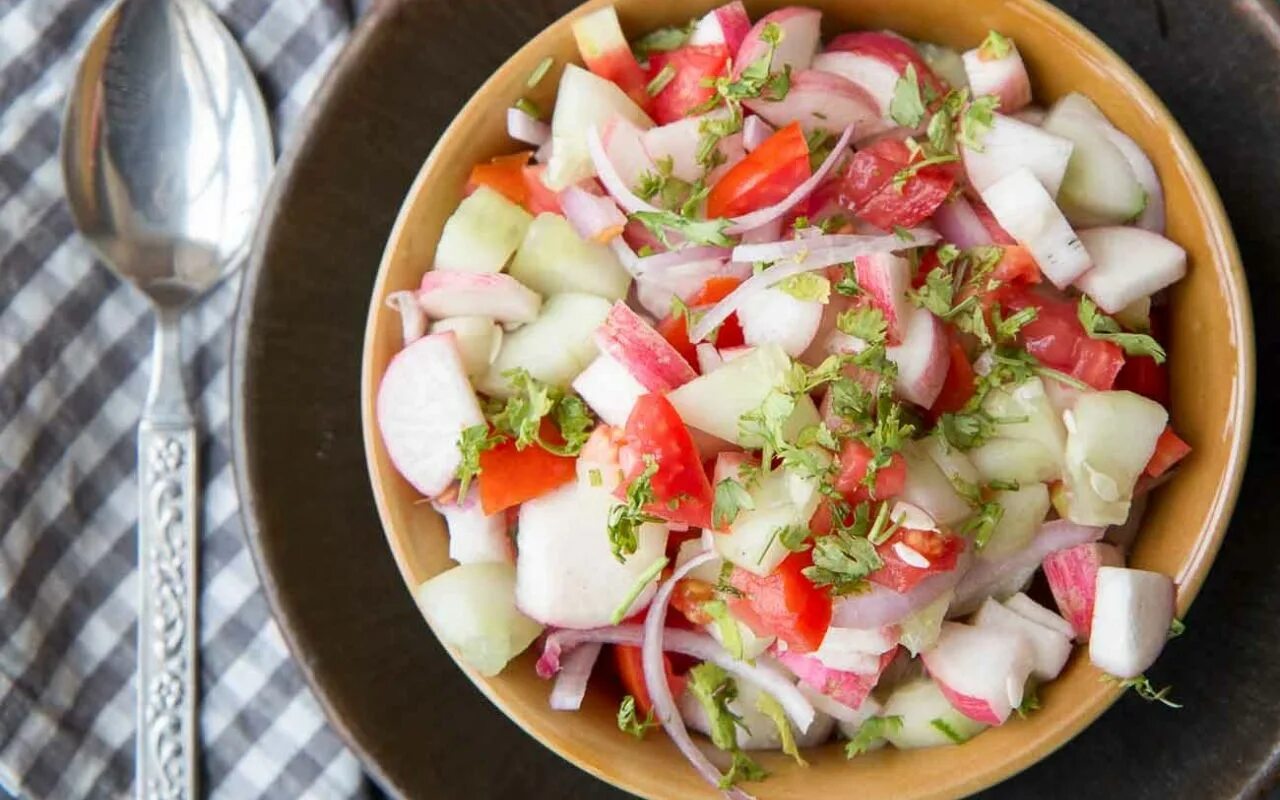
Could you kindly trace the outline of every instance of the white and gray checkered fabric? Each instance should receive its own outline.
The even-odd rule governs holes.
[[[56,152],[64,96],[79,52],[108,4],[106,0],[0,0],[0,786],[24,799],[121,798],[132,793],[136,578],[135,426],[146,388],[151,323],[145,302],[111,276],[75,234],[63,198]],[[217,288],[186,320],[188,379],[204,428],[201,594],[203,793],[214,799],[360,797],[363,783],[358,763],[331,730],[289,656],[260,589],[240,525],[229,454],[228,348],[237,287],[234,279]],[[279,140],[284,143],[350,27],[352,13],[346,0],[212,0],[258,72]]]

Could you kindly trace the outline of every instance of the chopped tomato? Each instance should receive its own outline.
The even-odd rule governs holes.
[[[546,186],[542,179],[546,168],[545,164],[526,166],[523,174],[528,190],[528,196],[525,205],[526,210],[535,216],[542,213],[547,212],[559,214],[563,213],[557,193]]]
[[[646,91],[647,79],[644,71],[631,50],[621,38],[621,31],[617,31],[619,40],[617,45],[600,42],[589,48],[581,49],[586,67],[593,73],[614,83],[639,105],[643,107],[649,98]]]
[[[479,459],[480,470],[478,482],[481,505],[486,515],[494,514],[545,494],[576,478],[575,458],[555,455],[535,443],[519,451],[513,440],[507,440],[490,449],[481,452]],[[553,424],[544,418],[540,434],[549,441],[554,441],[559,435]]]
[[[942,388],[929,412],[930,416],[935,419],[945,413],[952,413],[958,411],[966,405],[975,392],[975,373],[964,349],[959,342],[952,340],[949,347],[949,365],[947,375]]]
[[[486,186],[498,192],[512,202],[526,207],[531,189],[525,177],[526,167],[532,155],[531,150],[496,157],[487,163],[477,164],[472,168],[467,185],[468,193],[481,186]]]
[[[885,565],[869,575],[868,580],[897,592],[906,593],[926,577],[954,569],[960,553],[964,548],[964,541],[960,537],[943,532],[902,528],[898,530],[876,549]],[[897,545],[907,548],[929,562],[927,566],[918,566],[903,558]],[[919,561],[913,554],[907,553],[908,560]]]
[[[895,185],[895,176],[923,157],[922,153],[913,154],[902,140],[883,139],[856,153],[842,177],[839,197],[841,202],[858,216],[879,228],[890,231],[895,225],[909,227],[919,224],[933,214],[954,188],[956,174],[944,165],[935,165],[919,168],[901,184]]]
[[[1157,441],[1155,451],[1145,469],[1145,473],[1152,478],[1158,477],[1165,473],[1179,461],[1191,452],[1192,448],[1173,431],[1172,427],[1167,426]]]
[[[652,118],[660,125],[680,120],[714,96],[713,79],[724,74],[730,55],[725,45],[687,45],[672,51],[653,54],[650,58],[647,80],[651,82],[669,67],[674,71],[672,77],[660,91],[650,99],[647,108]]]
[[[1115,343],[1087,338],[1079,339],[1076,347],[1074,363],[1068,373],[1097,390],[1104,391],[1112,388],[1125,362],[1123,349]]]
[[[644,507],[646,511],[665,520],[702,528],[711,527],[711,510],[714,494],[689,431],[670,402],[660,394],[645,394],[637,400],[626,423],[625,432],[626,441],[619,454],[624,479],[616,491],[618,497],[625,497],[626,490],[647,468],[646,459],[651,458],[657,464],[656,472],[649,478],[655,500]]]
[[[1072,301],[1050,299],[1012,286],[1001,292],[1001,298],[1007,312],[1012,313],[1029,306],[1037,307],[1037,316],[1020,330],[1019,339],[1027,351],[1047,367],[1065,372],[1099,390],[1111,389],[1125,361],[1123,351],[1118,345],[1088,337],[1077,316],[1076,306]]]
[[[704,581],[692,578],[686,578],[677,582],[671,598],[671,606],[684,615],[689,622],[695,625],[701,626],[709,624],[712,619],[703,608],[704,604],[715,599],[714,586]]]
[[[642,648],[616,644],[613,648],[615,665],[624,691],[635,698],[638,718],[643,719],[653,710],[653,703],[648,691],[643,672]],[[679,697],[684,691],[687,678],[675,674],[670,658],[664,654],[663,658],[668,684],[674,697]]]
[[[1147,397],[1166,406],[1169,402],[1169,384],[1167,368],[1164,364],[1157,363],[1151,356],[1132,356],[1127,359],[1116,378],[1115,389],[1130,391]]]
[[[966,198],[970,203],[973,210],[986,229],[995,244],[1002,245],[1016,245],[1016,240],[995,220],[994,216],[984,202],[974,193],[966,194]]]
[[[672,314],[660,321],[655,329],[696,369],[698,364],[696,349],[696,344],[689,340],[686,316]],[[727,276],[716,276],[708,279],[698,293],[691,298],[688,304],[694,310],[711,305],[723,299],[742,282],[739,278]],[[731,314],[708,341],[719,347],[736,347],[745,344],[744,335],[735,314]]]
[[[712,186],[707,199],[707,217],[733,217],[770,206],[783,200],[811,175],[808,146],[803,132],[798,122],[793,122],[773,134],[758,147],[730,169]]]
[[[1037,284],[1041,282],[1041,274],[1038,266],[1029,250],[1019,245],[1005,245],[1000,260],[996,265],[992,273],[993,278],[1005,283]]]
[[[894,453],[888,466],[880,468],[876,473],[874,491],[863,484],[873,454],[870,448],[858,440],[850,440],[845,443],[838,459],[840,471],[835,481],[835,488],[853,503],[871,499],[882,500],[900,493],[905,485],[906,475],[905,459],[898,453]]]
[[[769,576],[761,577],[740,568],[734,568],[730,582],[743,596],[729,599],[730,610],[759,636],[776,636],[792,650],[802,653],[812,652],[819,647],[830,624],[832,609],[832,599],[829,591],[815,586],[801,571],[812,564],[810,553],[790,554]]]

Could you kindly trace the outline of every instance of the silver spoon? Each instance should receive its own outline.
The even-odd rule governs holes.
[[[216,16],[199,0],[123,0],[109,11],[86,49],[69,98],[62,136],[61,159],[67,197],[77,227],[120,278],[134,285],[151,300],[156,316],[151,383],[138,432],[140,614],[138,628],[138,676],[136,798],[150,800],[195,800],[197,774],[197,516],[197,433],[183,378],[179,321],[183,308],[236,266],[246,251],[272,167],[274,149],[262,97],[244,56]]]

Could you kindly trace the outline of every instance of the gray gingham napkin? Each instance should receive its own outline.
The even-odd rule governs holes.
[[[0,0],[0,787],[24,799],[128,798],[132,791],[137,577],[134,570],[136,538],[135,425],[145,395],[151,323],[145,302],[113,278],[75,234],[63,198],[56,154],[62,108],[77,56],[108,4],[106,0]],[[289,656],[264,599],[241,529],[229,453],[228,349],[238,281],[232,278],[201,302],[186,321],[188,379],[204,431],[200,627],[204,796],[229,800],[360,797],[364,786],[358,763],[331,730]],[[280,141],[285,144],[310,96],[346,37],[354,12],[346,0],[212,0],[257,71]]]

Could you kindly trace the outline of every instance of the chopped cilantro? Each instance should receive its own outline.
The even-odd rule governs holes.
[[[753,498],[740,482],[732,478],[725,478],[716,483],[712,516],[713,525],[716,529],[723,530],[733,523],[742,510],[751,510],[755,508]]]
[[[908,64],[905,71],[895,84],[893,96],[891,100],[889,110],[891,118],[899,125],[911,129],[918,127],[924,119],[925,105],[921,95],[921,89],[917,73],[914,65]]]
[[[1009,55],[1014,47],[1012,41],[995,30],[991,30],[978,49],[978,55],[981,60],[987,61],[1003,59]]]
[[[902,726],[902,720],[900,716],[890,716],[886,717],[870,717],[862,723],[846,745],[845,750],[846,758],[851,758],[864,753],[875,743],[893,733],[900,731]]]
[[[721,599],[713,599],[702,604],[701,609],[713,621],[719,634],[722,645],[734,658],[740,660],[744,660],[744,647],[738,622],[730,615],[727,603]]]
[[[980,550],[985,547],[996,527],[1003,517],[1004,510],[1002,505],[993,501],[980,502],[975,511],[959,530],[961,535],[971,537],[974,541],[976,549]]]
[[[659,518],[645,511],[644,508],[656,500],[652,487],[652,479],[658,468],[657,460],[652,455],[645,455],[645,468],[628,486],[625,493],[625,502],[616,504],[611,507],[608,517],[608,533],[613,554],[620,563],[625,562],[626,556],[635,553],[638,547],[639,527],[645,523],[658,522]]]
[[[866,342],[870,347],[884,342],[887,334],[887,323],[882,312],[874,307],[867,306],[840,313],[837,317],[837,328],[842,332]]]
[[[646,86],[646,91],[649,96],[653,97],[662,92],[676,75],[677,72],[674,66],[668,63],[650,80]]]
[[[513,104],[516,109],[535,119],[542,119],[543,113],[538,104],[527,98],[521,97]]]
[[[1142,356],[1150,356],[1158,365],[1166,360],[1166,353],[1162,346],[1152,337],[1146,334],[1124,332],[1118,323],[1112,318],[1101,313],[1094,302],[1087,296],[1082,295],[1078,306],[1078,317],[1087,334],[1094,339],[1113,342],[1121,347],[1127,355]]]
[[[999,100],[994,94],[976,98],[969,104],[960,120],[960,126],[959,139],[962,144],[978,153],[983,151],[981,140],[993,125],[995,109],[999,106]]]
[[[805,272],[788,277],[776,284],[776,288],[799,300],[807,302],[818,302],[825,304],[829,302],[831,287],[830,281],[821,275],[813,272]]]
[[[638,59],[643,60],[653,53],[674,51],[682,46],[688,41],[696,21],[691,20],[685,27],[667,27],[654,30],[632,43],[632,50]]]
[[[793,731],[786,717],[783,706],[771,695],[761,691],[756,702],[756,709],[770,719],[774,724],[778,732],[782,751],[793,758],[799,766],[809,766],[800,754],[795,740]]]
[[[651,710],[644,720],[638,720],[637,715],[636,702],[634,696],[628,694],[623,697],[617,713],[617,725],[620,730],[633,736],[638,739],[643,739],[650,728],[658,727]]]
[[[1179,619],[1176,618],[1172,620],[1168,634],[1168,639],[1178,638],[1184,634],[1186,630],[1185,624]]]
[[[955,744],[961,744],[965,742],[965,738],[956,731],[951,725],[941,718],[935,718],[930,721],[930,726],[941,732],[945,736]]]
[[[646,586],[657,578],[668,563],[668,558],[662,555],[653,562],[641,572],[623,600],[613,612],[611,618],[611,624],[616,625],[620,624],[635,601],[644,590]]]
[[[1037,684],[1034,682],[1028,682],[1025,688],[1022,701],[1016,709],[1015,709],[1020,718],[1026,719],[1032,713],[1041,708],[1041,703],[1039,697]]]
[[[578,454],[588,438],[594,422],[585,403],[576,395],[568,394],[561,388],[547,384],[534,378],[524,368],[516,368],[502,373],[514,391],[502,406],[495,406],[488,419],[496,431],[512,438],[518,449],[522,450],[535,443],[550,452],[566,456]],[[564,441],[563,445],[551,444],[541,434],[542,420],[549,416],[554,420]]]
[[[1147,676],[1143,675],[1127,679],[1120,679],[1111,675],[1104,674],[1100,679],[1104,682],[1111,682],[1116,683],[1123,689],[1133,689],[1138,696],[1149,702],[1159,702],[1171,708],[1178,709],[1183,706],[1169,697],[1172,687],[1168,686],[1158,689],[1153,686]]]
[[[539,62],[531,72],[526,81],[526,87],[531,89],[537,86],[550,70],[554,63],[554,59],[550,56],[546,56]]]
[[[457,445],[462,457],[455,473],[459,481],[458,497],[465,498],[471,481],[481,470],[479,462],[480,454],[502,442],[504,437],[496,435],[490,435],[488,425],[480,424],[463,429],[460,433]]]
[[[692,668],[689,672],[688,690],[703,707],[708,719],[711,740],[716,747],[732,754],[733,762],[729,771],[721,780],[721,788],[727,788],[742,780],[754,781],[762,779],[768,774],[756,763],[742,752],[737,743],[737,727],[747,730],[740,716],[730,710],[729,705],[737,699],[738,693],[736,682],[723,668],[711,662],[704,662]]]
[[[949,153],[945,153],[912,162],[895,173],[892,179],[892,187],[900,194],[904,193],[906,185],[920,170],[930,166],[951,163],[958,161],[960,156]],[[902,239],[904,241],[913,241],[914,237]]]
[[[673,231],[694,243],[726,247],[732,246],[734,242],[724,231],[730,225],[727,219],[719,218],[704,220],[691,219],[671,211],[637,211],[632,214],[633,218],[638,220],[664,244],[670,246],[668,232]]]
[[[805,568],[802,573],[816,586],[828,587],[832,594],[845,594],[858,590],[867,576],[883,566],[883,561],[866,535],[872,531],[866,504],[863,503],[855,509],[853,524],[846,528],[839,525],[833,533],[817,537],[814,542],[812,554],[813,565]],[[840,515],[833,514],[833,520],[840,520]]]
[[[1034,306],[1027,306],[1017,311],[1008,317],[1004,317],[1001,307],[997,304],[992,307],[992,324],[996,341],[1012,341],[1023,327],[1036,319],[1038,315],[1038,308]]]

